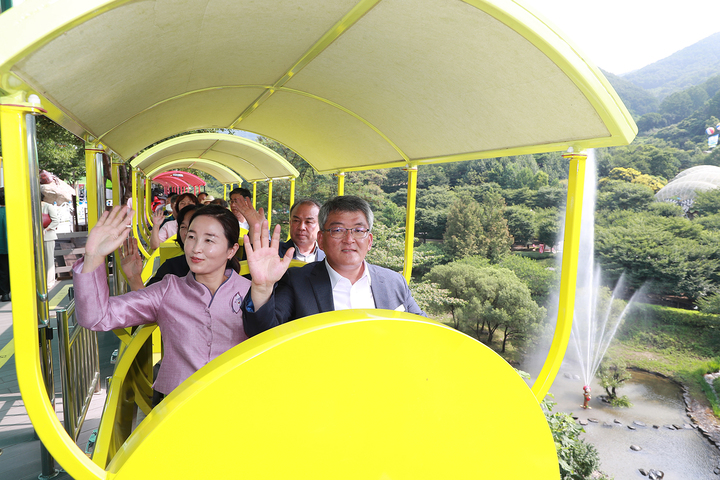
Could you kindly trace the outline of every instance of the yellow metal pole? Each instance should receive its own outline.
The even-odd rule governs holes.
[[[339,172],[337,175],[338,181],[338,183],[337,188],[338,186],[337,195],[340,196],[344,196],[345,175],[345,172]]]
[[[112,197],[113,206],[117,206],[122,205],[122,197],[121,193],[122,186],[120,180],[120,168],[124,163],[118,158],[113,156],[111,163]],[[119,250],[117,250],[113,253],[114,271],[114,276],[115,289],[114,294],[117,295],[124,293],[128,290],[126,277],[120,266],[121,258]],[[133,203],[133,208],[137,208],[135,203]]]
[[[291,178],[290,181],[290,199],[288,208],[290,209],[294,205],[295,199],[295,178]],[[290,240],[291,239],[289,230],[288,233],[286,241]],[[290,222],[293,220],[289,218]]]
[[[99,172],[97,167],[99,162],[97,158],[105,150],[97,143],[86,142],[85,147],[86,174],[87,208],[87,220],[88,232],[97,222],[99,215],[98,194],[100,190],[104,193],[105,186],[102,180],[102,172]]]
[[[295,178],[291,178],[290,181],[290,193],[289,204],[288,208],[291,208],[294,203],[295,197]]]
[[[151,220],[152,216],[152,204],[153,200],[152,195],[152,180],[146,177],[145,176],[144,181],[145,189],[144,187],[145,194],[144,198],[145,202],[145,209],[144,209],[146,221],[147,225],[153,225]],[[142,174],[138,170],[138,175]]]
[[[37,181],[30,178],[28,164],[28,133],[25,121],[28,114],[42,112],[37,106],[25,103],[23,96],[0,98],[0,133],[2,140],[8,230],[9,264],[12,288],[13,336],[15,347],[15,361],[19,386],[24,404],[36,432],[48,450],[63,468],[76,479],[106,479],[106,472],[93,464],[68,435],[60,423],[48,397],[41,372],[38,333],[37,287],[34,268],[28,268],[34,261],[35,238],[33,232],[34,227],[28,209],[32,203],[30,181]]]
[[[563,360],[569,340],[572,327],[575,299],[581,224],[585,169],[587,155],[583,153],[579,154],[570,153],[562,156],[570,159],[570,163],[563,249],[559,306],[557,322],[549,353],[539,375],[532,387],[532,391],[539,402],[546,396]]]
[[[253,199],[252,197],[253,204],[253,208],[257,208],[257,182],[252,182],[253,187],[252,192],[252,193]]]
[[[271,225],[272,209],[272,197],[273,181],[269,179],[268,184],[268,198],[267,213],[268,225]]]
[[[132,231],[134,236],[138,243],[138,248],[145,259],[149,257],[143,246],[140,232],[141,220],[146,213],[146,203],[143,198],[140,197],[138,186],[138,178],[140,174],[139,170],[134,168],[131,173],[132,177],[132,203],[133,207],[136,211],[134,218],[134,223]]]
[[[407,283],[410,283],[413,263],[414,241],[415,218],[417,183],[417,166],[407,167],[408,177],[407,206],[406,211],[406,227],[404,261],[403,275]]]
[[[227,184],[224,183],[223,186],[223,199],[227,201]]]

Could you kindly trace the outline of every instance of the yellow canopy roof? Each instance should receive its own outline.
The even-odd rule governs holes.
[[[153,176],[164,171],[193,168],[205,171],[222,183],[239,183],[244,179],[249,182],[285,178],[296,177],[300,174],[287,160],[266,146],[251,140],[228,134],[202,133],[176,137],[154,146],[132,160],[131,165],[143,171],[148,176]]]
[[[229,128],[245,130],[273,138],[294,149],[321,173],[560,150],[628,144],[638,132],[633,120],[606,79],[552,25],[512,0],[326,0],[267,0],[261,3],[237,0],[188,0],[181,3],[156,0],[29,0],[0,15],[0,94],[16,98],[37,92],[50,117],[77,134],[96,138],[125,159],[164,137],[199,128]]]

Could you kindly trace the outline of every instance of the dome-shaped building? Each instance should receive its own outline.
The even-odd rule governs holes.
[[[681,172],[675,177],[664,187],[655,194],[656,201],[672,202],[678,204],[687,212],[692,205],[697,193],[714,189],[720,187],[720,167],[709,165],[702,165],[687,169]]]

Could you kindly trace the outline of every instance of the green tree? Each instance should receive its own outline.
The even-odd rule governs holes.
[[[622,181],[610,181],[603,185],[601,191],[598,192],[596,203],[596,207],[599,211],[603,209],[612,210],[622,209],[639,210],[646,209],[650,203],[654,201],[654,192],[649,186],[633,183],[629,183]]]
[[[46,117],[41,116],[36,119],[38,160],[40,167],[53,173],[68,183],[72,183],[85,175],[84,142]]]
[[[702,297],[697,300],[697,304],[701,312],[706,313],[713,314],[717,315],[720,314],[720,294],[714,294],[708,296]]]
[[[615,283],[624,271],[630,289],[636,289],[648,282],[657,294],[685,296],[693,299],[716,292],[720,271],[720,250],[718,232],[706,232],[700,224],[683,217],[664,217],[645,212],[624,211],[607,214],[596,221],[596,236],[595,247],[596,257],[610,283]]]
[[[549,180],[549,176],[546,172],[541,170],[536,173],[533,177],[530,183],[529,187],[534,190],[537,190],[543,187],[547,187]]]
[[[466,256],[484,254],[482,223],[481,217],[482,213],[480,204],[473,200],[469,199],[457,200],[449,209],[446,230],[444,236],[444,245],[447,252],[452,258],[462,258]]]
[[[537,240],[541,243],[548,245],[556,245],[560,240],[560,235],[564,213],[555,208],[548,208],[544,209],[535,209],[535,227]]]
[[[366,258],[368,262],[393,270],[397,272],[401,272],[404,265],[405,243],[405,230],[404,226],[399,228],[386,226],[380,222],[373,225],[373,245]],[[442,259],[442,255],[434,250],[415,248],[413,252],[413,269],[419,272],[427,270]],[[417,238],[415,242],[417,245]]]
[[[561,186],[544,186],[538,189],[538,190],[535,194],[533,204],[528,206],[542,208],[562,208],[566,202],[567,190],[566,186]]]
[[[497,330],[501,329],[503,336],[501,351],[505,352],[508,340],[514,339],[523,340],[538,328],[546,312],[544,308],[538,306],[532,299],[528,288],[512,271],[502,268],[490,267],[480,268],[464,262],[455,262],[433,268],[426,278],[450,291],[453,296],[468,302],[459,311],[459,318],[470,327],[477,338],[481,338],[487,329],[486,343],[490,346]]]
[[[509,233],[513,236],[514,240],[517,244],[526,244],[532,242],[535,237],[534,213],[532,209],[521,205],[513,205],[506,208],[506,214],[508,225]]]
[[[599,380],[601,385],[605,390],[611,404],[615,406],[631,406],[626,396],[618,397],[617,390],[628,380],[632,378],[627,368],[627,365],[622,361],[615,361],[606,359],[600,365],[596,375]]]
[[[720,189],[716,188],[702,192],[698,192],[693,202],[693,209],[698,215],[705,216],[714,215],[720,213]]]
[[[539,304],[542,304],[549,299],[552,292],[558,290],[560,279],[560,268],[550,267],[531,258],[520,255],[509,255],[502,258],[498,266],[511,270],[529,289],[533,300]]]
[[[415,231],[420,238],[441,239],[446,229],[447,216],[451,205],[455,202],[457,197],[453,191],[449,191],[445,188],[433,186],[426,190],[418,193],[417,201]]]
[[[508,230],[507,222],[503,216],[505,207],[503,198],[497,193],[491,192],[486,195],[482,204],[466,197],[460,199],[449,209],[446,231],[444,237],[446,250],[452,258],[460,258],[471,255],[483,255],[494,260],[498,259],[509,252],[513,240]]]

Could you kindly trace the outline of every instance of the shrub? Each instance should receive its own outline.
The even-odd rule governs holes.
[[[593,473],[599,466],[599,455],[594,446],[580,439],[579,435],[585,431],[569,414],[560,412],[552,413],[552,408],[556,403],[544,399],[542,404],[548,424],[551,430],[556,448],[560,470],[562,480],[582,480],[589,479]]]

